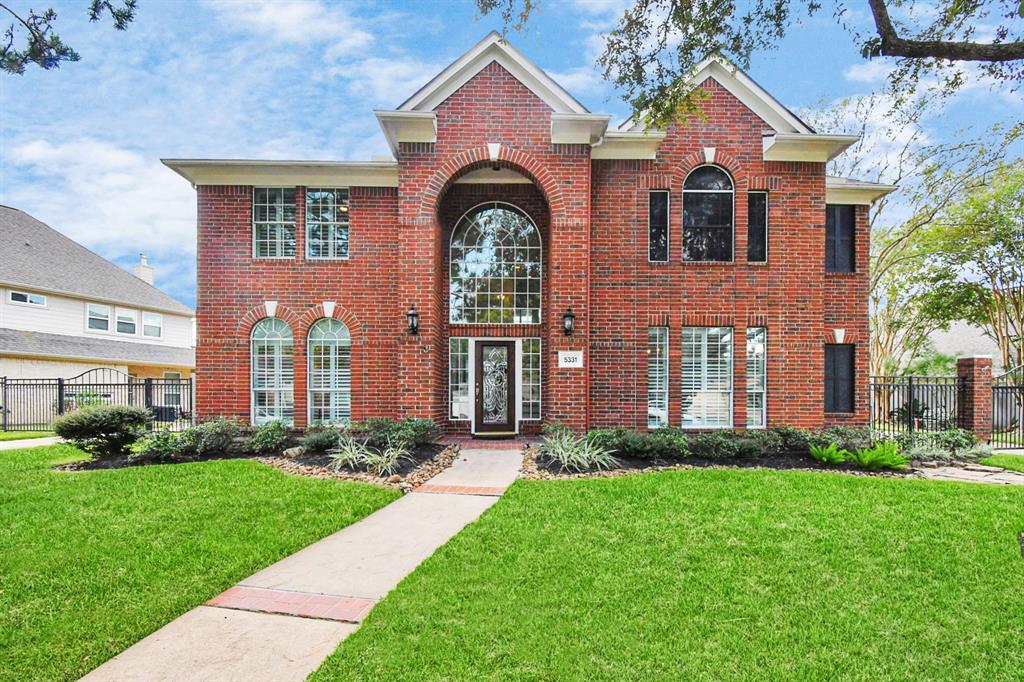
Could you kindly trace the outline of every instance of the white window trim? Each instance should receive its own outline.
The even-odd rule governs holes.
[[[457,422],[473,422],[473,409],[475,406],[475,398],[474,394],[475,388],[472,382],[472,369],[471,365],[474,363],[472,338],[459,336],[450,336],[449,341],[448,366],[448,421]],[[467,389],[467,393],[470,405],[469,416],[462,418],[457,418],[452,416],[452,392],[455,385],[452,380],[452,341],[465,340],[467,348],[466,363]]]
[[[751,393],[760,393],[762,397],[761,404],[761,424],[752,426],[750,424],[749,408],[747,411],[747,416],[745,428],[752,430],[762,430],[767,428],[767,405],[768,383],[768,331],[766,326],[757,326],[755,327],[748,327],[747,332],[751,329],[762,329],[764,332],[763,373],[763,385],[759,390],[751,391],[749,385],[750,378],[749,365],[749,354],[746,350],[747,343],[746,334],[744,339],[745,359],[747,366],[747,386],[744,393],[745,405],[747,396]]]
[[[648,192],[648,219],[647,242],[647,255],[648,263],[653,264],[666,264],[671,263],[671,216],[672,210],[671,191],[667,189],[650,189]],[[666,256],[665,260],[651,260],[650,226],[650,195],[655,193],[664,193],[667,199],[666,214]]]
[[[682,263],[705,264],[723,264],[728,263],[732,264],[737,262],[736,245],[736,181],[730,172],[724,167],[711,163],[705,163],[694,167],[687,174],[683,181],[683,185],[680,218],[682,240],[680,250],[680,259]],[[726,193],[722,190],[685,190],[686,178],[701,167],[713,167],[725,173],[730,180],[732,187],[729,191],[732,195],[732,260],[690,260],[685,257],[685,198],[687,193],[696,194],[717,194]]]
[[[306,355],[307,387],[306,391],[307,403],[307,425],[331,425],[348,424],[352,423],[353,391],[352,350],[353,346],[350,331],[347,325],[335,318],[320,318],[311,325],[306,336]],[[340,393],[344,390],[339,388],[325,389],[318,389],[313,387],[313,369],[312,365],[313,361],[312,347],[314,342],[310,336],[316,324],[325,319],[333,319],[341,323],[349,337],[347,346],[348,350],[349,374],[348,378],[349,386],[349,414],[347,419],[335,422],[315,421],[313,417],[313,394],[319,392]]]
[[[297,186],[258,185],[253,187],[250,199],[251,221],[251,255],[254,260],[294,260],[299,252],[298,244],[297,195]],[[269,223],[257,222],[255,209],[256,205],[256,189],[269,189],[294,190],[296,193],[296,219],[292,224],[295,233],[296,245],[296,254],[291,255],[269,256],[263,256],[257,255],[257,249],[256,228],[258,224],[280,224],[278,223]]]
[[[349,231],[349,238],[347,244],[347,256],[315,256],[311,254],[310,249],[311,241],[309,236],[311,223],[308,218],[309,194],[310,190],[345,191],[348,198],[347,209],[351,207],[351,193],[349,187],[307,187],[305,191],[305,240],[305,256],[307,260],[320,261],[346,261],[350,259],[351,251],[351,225],[350,210],[346,211],[347,220],[343,222],[337,221],[322,223],[316,222],[311,224],[325,226],[337,226],[344,225]]]
[[[729,384],[729,398],[728,423],[723,425],[698,425],[686,424],[682,422],[682,412],[680,416],[680,424],[682,429],[700,431],[708,431],[728,429],[734,428],[735,416],[735,378],[736,344],[735,327],[720,327],[732,329],[732,342]],[[702,326],[686,325],[682,329],[692,328],[703,329],[720,328]],[[680,397],[685,391],[681,375],[683,370],[680,366]],[[683,337],[681,334],[680,343],[680,358],[683,358]],[[682,410],[682,403],[679,408]]]
[[[184,379],[179,371],[163,371],[163,382],[178,382],[173,386],[173,390],[169,391],[171,387],[170,383],[165,383],[162,387],[162,401],[164,406],[181,408],[183,391],[181,383]],[[178,402],[174,404],[168,402],[167,397],[169,395],[177,396]]]
[[[114,307],[108,304],[86,302],[84,306],[85,310],[84,329],[86,333],[93,334],[107,335],[111,333],[115,318]],[[89,327],[90,313],[90,306],[101,307],[107,309],[107,329],[92,329]]]
[[[542,421],[543,415],[543,374],[544,346],[543,338],[539,337],[524,337],[516,339],[516,344],[518,371],[518,385],[519,391],[517,408],[519,421],[536,423]],[[523,390],[524,383],[522,377],[524,366],[523,358],[524,354],[522,349],[523,341],[527,340],[536,340],[539,346],[538,353],[539,364],[537,369],[539,373],[538,395],[539,413],[538,417],[523,418],[524,393]]]
[[[769,238],[771,205],[770,194],[768,190],[748,190],[748,200],[747,204],[748,214],[748,233],[749,231],[749,194],[765,194],[765,259],[762,261],[755,261],[745,260],[749,264],[763,266],[768,264],[770,257],[770,240]],[[748,242],[748,256],[749,254],[749,240]]]
[[[7,291],[6,302],[11,305],[20,306],[35,309],[44,309],[48,308],[48,295],[34,293],[26,290],[16,289],[12,289]],[[37,296],[43,299],[42,303],[21,302],[13,300],[14,294],[21,294],[29,298],[33,296]]]
[[[292,355],[291,384],[283,382],[277,388],[256,388],[256,374],[254,369],[255,347],[257,340],[252,337],[258,325],[265,320],[278,318],[263,318],[253,328],[249,336],[249,378],[250,424],[255,426],[275,421],[280,421],[287,426],[294,426],[294,389],[296,369],[294,363],[294,330],[285,322],[281,320],[293,335],[287,340],[290,342],[287,348],[282,350],[281,359],[285,357],[287,352]],[[292,395],[292,419],[276,418],[265,421],[257,421],[256,414],[257,409],[256,402],[256,392],[263,392],[284,394],[289,391]],[[281,342],[283,348],[285,339],[272,339],[276,342]],[[280,372],[277,376],[284,377],[284,373]]]
[[[517,381],[517,395],[515,403],[515,412],[514,433],[519,434],[522,422],[538,423],[544,420],[544,394],[543,390],[544,362],[544,339],[540,337],[476,337],[455,336],[451,338],[467,338],[469,343],[468,370],[469,392],[471,402],[470,419],[453,419],[449,417],[449,421],[463,423],[468,422],[472,433],[477,431],[476,416],[476,398],[475,394],[476,374],[476,342],[495,341],[509,341],[514,342],[514,357],[515,363],[514,370]],[[541,344],[540,353],[540,368],[541,374],[540,397],[540,419],[523,419],[523,393],[521,385],[522,381],[523,353],[522,342],[526,339],[539,339]],[[450,404],[450,390],[449,388],[447,414],[451,415]]]
[[[134,309],[126,308],[115,308],[114,324],[113,329],[115,334],[122,336],[138,337],[140,330],[140,326],[139,322],[140,318],[139,311]],[[131,333],[125,332],[121,332],[118,328],[118,321],[122,312],[127,313],[131,313],[134,321],[135,331]]]
[[[664,376],[664,384],[663,395],[665,406],[665,420],[663,425],[651,426],[650,421],[650,364],[652,361],[650,353],[648,355],[648,413],[647,428],[655,430],[670,427],[670,421],[671,384],[670,377],[671,373],[670,352],[670,328],[665,326],[648,327],[648,348],[650,343],[650,335],[652,330],[664,330],[664,357],[662,361]]]
[[[148,311],[142,311],[141,316],[142,324],[140,325],[141,337],[146,339],[155,340],[164,340],[164,316],[160,313]],[[146,315],[154,315],[159,317],[160,322],[159,326],[160,332],[158,336],[153,336],[145,334],[146,320]],[[156,325],[147,325],[151,327]]]

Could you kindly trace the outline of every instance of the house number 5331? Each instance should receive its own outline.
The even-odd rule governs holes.
[[[576,350],[574,351],[558,351],[558,364],[559,368],[580,368],[584,367],[583,350]]]

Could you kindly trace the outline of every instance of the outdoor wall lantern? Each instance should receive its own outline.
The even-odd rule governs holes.
[[[415,335],[418,334],[419,328],[419,314],[415,307],[414,303],[410,308],[407,313],[408,330],[409,334]]]
[[[563,315],[563,329],[566,336],[573,336],[575,315],[570,306]]]

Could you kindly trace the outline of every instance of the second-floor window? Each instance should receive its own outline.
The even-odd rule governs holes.
[[[662,190],[654,190],[649,193],[649,262],[667,262],[669,258],[669,192]]]
[[[767,261],[768,193],[761,191],[748,193],[748,235],[747,258],[748,262],[755,262],[762,263]]]
[[[309,188],[306,192],[306,229],[307,259],[347,259],[349,254],[349,203],[348,190],[344,188],[324,189]]]
[[[257,258],[293,258],[296,253],[296,192],[294,188],[277,188],[255,187],[253,197],[253,255]]]
[[[137,331],[138,315],[135,310],[117,308],[116,329],[117,333],[128,335],[135,335]]]
[[[826,208],[826,272],[855,272],[854,242],[855,220],[855,206],[850,205],[828,204]]]
[[[733,261],[733,183],[728,174],[720,168],[713,166],[700,166],[692,171],[684,182],[683,201],[683,259],[689,261]]]
[[[46,297],[43,295],[18,291],[9,291],[9,301],[12,303],[44,307],[46,306]]]
[[[105,332],[110,331],[110,314],[111,310],[109,306],[97,304],[88,304],[87,309],[87,329],[94,331],[101,331]]]
[[[163,318],[161,314],[157,313],[143,312],[143,336],[153,338],[162,338]]]

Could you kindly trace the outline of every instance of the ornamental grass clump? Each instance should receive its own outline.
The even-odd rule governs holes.
[[[363,470],[381,477],[391,476],[399,472],[403,463],[413,460],[408,445],[402,441],[391,441],[380,449],[372,447],[365,442],[345,434],[338,439],[337,447],[329,451],[331,462],[329,467],[336,471],[345,468],[356,470]]]
[[[810,454],[816,460],[824,464],[840,464],[850,459],[851,455],[849,451],[842,449],[835,443],[831,443],[826,446],[814,445],[810,445]]]
[[[862,448],[853,453],[849,459],[863,469],[872,471],[883,469],[901,469],[906,467],[907,459],[900,454],[898,444],[891,441],[877,442],[872,448]]]
[[[564,428],[549,431],[540,447],[540,459],[550,465],[556,467],[561,472],[568,471],[581,472],[591,470],[609,469],[620,465],[612,451],[595,442],[589,440],[585,437],[578,437],[569,430]]]

